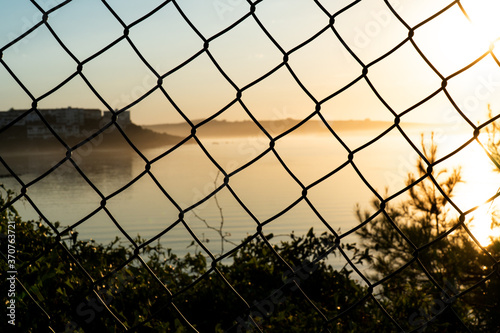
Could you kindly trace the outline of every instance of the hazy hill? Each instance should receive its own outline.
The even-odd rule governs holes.
[[[11,127],[0,134],[0,154],[4,152],[21,152],[43,150],[58,150],[63,149],[63,145],[53,136],[43,139],[30,139],[26,137],[26,130],[21,126]],[[183,138],[165,133],[160,133],[131,123],[122,127],[125,134],[137,148],[142,149],[174,145],[183,140]],[[96,137],[90,142],[86,144],[94,149],[131,149],[121,133],[112,126]],[[61,135],[62,140],[71,147],[79,143],[96,131],[97,125],[94,127],[84,128],[78,136],[70,136],[68,137]]]
[[[200,127],[197,131],[200,135],[212,137],[236,137],[255,136],[261,134],[261,130],[251,121],[225,121],[213,120]],[[362,120],[350,120],[346,121],[328,121],[333,130],[340,133],[345,132],[380,132],[390,127],[394,123],[382,121]],[[186,123],[175,123],[173,124],[163,124],[142,126],[156,132],[185,137],[189,135],[191,130],[190,126]],[[275,136],[293,127],[298,124],[301,120],[289,119],[270,121],[271,120],[260,121],[261,125],[272,135]],[[328,130],[324,124],[318,120],[310,120],[292,133],[297,134],[329,134]],[[403,125],[405,129],[417,129],[422,127],[422,124],[408,123]],[[197,125],[201,120],[193,122]]]

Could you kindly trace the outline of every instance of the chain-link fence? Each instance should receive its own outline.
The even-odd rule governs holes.
[[[218,19],[223,28],[207,36],[191,16],[188,1],[166,0],[127,24],[110,0],[99,3],[122,30],[119,37],[81,58],[51,24],[51,18],[65,16],[65,9],[77,0],[43,5],[31,0],[41,15],[22,33],[14,36],[0,48],[0,65],[12,86],[20,89],[31,105],[1,125],[0,161],[7,174],[21,189],[2,206],[4,226],[2,287],[17,296],[17,324],[30,330],[30,317],[19,317],[23,305],[31,317],[41,317],[43,324],[32,331],[72,331],[100,329],[110,331],[177,331],[266,331],[270,327],[278,331],[420,331],[447,327],[448,331],[499,330],[494,321],[500,278],[498,249],[479,243],[468,223],[477,206],[465,211],[449,197],[458,179],[443,181],[437,170],[448,160],[478,142],[493,162],[496,155],[478,138],[500,115],[476,122],[449,89],[486,61],[500,68],[494,43],[479,56],[444,75],[436,64],[448,65],[457,54],[448,54],[439,59],[429,59],[420,46],[419,33],[453,12],[469,20],[467,4],[458,0],[439,5],[428,3],[410,20],[401,14],[403,6],[412,7],[411,1],[380,1],[375,12],[366,11],[367,1],[309,1],[307,6],[322,17],[300,42],[272,34],[264,17],[280,20],[283,7],[265,7],[269,1],[210,1],[211,14],[198,15]],[[60,227],[30,196],[30,189],[64,168],[72,169],[96,193],[100,202],[92,212],[67,227]],[[324,114],[327,104],[361,82],[368,88],[358,98],[376,97],[392,124],[353,150]],[[357,164],[357,156],[393,133],[410,146],[413,154],[421,159],[419,173],[393,193],[385,195],[375,188]],[[317,208],[309,193],[349,168],[377,201],[373,213],[359,213],[361,223],[342,233]],[[344,152],[345,160],[319,177],[306,181],[294,172],[280,152],[279,142],[308,126],[314,118]],[[270,156],[302,192],[273,215],[260,219],[233,186],[234,179]],[[161,231],[146,239],[135,239],[108,205],[112,200],[146,178],[177,214]],[[266,148],[238,167],[226,168],[201,138],[204,130],[235,106],[256,126]],[[158,180],[155,166],[193,142],[200,149],[217,175],[212,188],[188,205],[179,202],[164,183]],[[78,78],[85,84],[79,88],[86,97],[89,91],[108,114],[86,137],[68,141],[50,113],[40,106]],[[412,141],[405,126],[406,119],[420,119],[422,110],[440,96],[471,135],[441,158]],[[25,43],[35,43],[42,30],[57,49],[70,57],[71,74],[38,94],[12,66],[10,55]],[[164,72],[152,65],[134,33],[153,16],[167,11],[166,19],[188,27],[198,43],[188,44],[192,53]],[[300,94],[306,96],[310,108],[302,112],[300,120],[274,133],[244,98],[254,88],[283,71],[293,79],[293,89],[284,93],[291,100]],[[190,131],[171,146],[152,157],[130,128],[128,112],[154,96],[161,99]],[[88,174],[82,164],[85,150],[97,140],[119,140],[142,162],[142,171],[108,195]],[[16,142],[16,126],[35,117],[45,140],[50,140],[64,155],[28,182],[19,175],[5,151]],[[119,54],[126,49],[147,68],[143,85],[118,105],[105,96],[106,86],[88,77],[86,69],[108,54]],[[220,74],[221,84],[231,97],[217,101],[217,110],[206,112],[201,121],[183,105],[175,87],[166,83],[173,77],[192,74],[182,70],[203,58],[205,67]],[[90,263],[91,250],[71,239],[72,231],[90,221],[97,213],[107,216],[131,247],[115,257],[124,260],[109,263],[104,271]],[[275,53],[270,66],[227,69],[216,44],[245,25],[250,25]],[[312,246],[307,255],[291,252],[265,234],[276,220],[299,205],[305,205],[328,231],[309,245],[308,238],[291,237],[291,244]],[[351,77],[339,76],[320,86],[306,78],[296,59],[320,40],[320,47],[305,56],[311,58],[334,43],[340,52],[355,74]],[[370,248],[393,260],[393,270],[373,279],[360,267],[360,251],[341,245],[357,233],[370,245],[370,233],[376,233],[409,251],[398,257],[374,245]],[[417,68],[416,60],[433,74],[427,85],[430,92],[406,105],[394,101],[387,91],[412,90],[402,82],[380,82],[371,76],[372,71]],[[209,249],[203,236],[194,231],[186,216],[193,214],[208,225],[198,208],[214,199],[222,213],[220,229],[213,228],[223,241],[220,255]],[[195,255],[186,261],[167,255],[160,258],[166,263],[151,264],[156,244],[178,228],[188,235],[206,262]],[[34,253],[14,255],[24,239],[9,209],[23,201],[41,217],[39,240],[30,244]],[[221,224],[233,217],[225,216],[217,199],[224,192],[253,223],[244,242],[228,241]],[[411,236],[411,227],[401,222],[403,216],[418,219],[423,211],[437,230],[425,240]],[[325,268],[334,251],[347,266],[342,276]],[[10,329],[16,316],[13,296],[4,303],[8,311],[1,324]],[[397,201],[408,193],[415,203],[436,205],[428,209],[417,205],[398,212]],[[483,99],[495,95],[496,81],[489,79],[477,90]],[[401,65],[393,62],[391,56],[405,49],[416,56]],[[349,24],[358,14],[368,17],[361,29],[349,31]],[[321,57],[310,60],[323,72],[336,74]],[[477,316],[471,303],[491,314],[490,326],[484,326],[486,318]],[[444,205],[456,212],[456,218],[439,222]],[[268,274],[283,282],[269,285],[259,277]],[[241,34],[236,39],[251,50],[254,45]],[[387,23],[392,20],[400,32],[390,37],[382,33],[395,30]],[[149,218],[146,208],[137,222],[139,228]],[[238,262],[245,268],[232,273],[226,268]],[[371,48],[382,35],[384,50]],[[3,1],[1,11],[8,16],[11,4]],[[328,273],[321,281],[315,278],[324,267]],[[74,295],[65,294],[62,285],[73,287]],[[462,254],[454,245],[459,244],[473,256]],[[138,289],[143,298],[128,299]],[[185,275],[175,275],[175,270],[192,271]],[[498,194],[492,193],[486,202],[493,202]],[[186,45],[168,45],[172,51]],[[111,255],[113,247],[100,249]],[[434,195],[420,200],[420,193]],[[296,34],[296,27],[289,26],[290,34]],[[196,100],[199,90],[187,99]],[[62,265],[43,267],[49,262]],[[74,276],[72,280],[54,276]],[[180,162],[191,165],[195,159]],[[162,30],[152,30],[160,37]],[[39,274],[35,280],[29,272]]]

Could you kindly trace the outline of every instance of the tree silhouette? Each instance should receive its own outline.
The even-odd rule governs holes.
[[[436,171],[428,167],[436,163],[437,147],[432,139],[430,146],[426,146],[422,135],[422,151],[425,159],[419,158],[416,164],[416,174],[409,173],[405,185],[410,186],[405,198],[398,204],[386,203],[382,213],[356,232],[361,237],[363,245],[374,255],[372,265],[374,272],[371,277],[374,281],[382,281],[378,297],[387,302],[388,311],[399,321],[406,324],[406,329],[416,329],[420,331],[430,327],[436,331],[467,331],[467,325],[481,331],[496,332],[500,329],[500,275],[498,269],[498,261],[500,253],[500,240],[495,240],[484,249],[473,241],[466,229],[467,221],[453,213],[447,204],[452,197],[457,184],[462,181],[460,168],[449,170],[443,169]],[[356,213],[360,222],[368,220],[370,216],[369,211],[363,211],[358,205]],[[381,207],[380,202],[375,198],[371,205],[378,211]]]

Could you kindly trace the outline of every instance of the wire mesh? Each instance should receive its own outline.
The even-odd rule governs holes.
[[[283,46],[263,23],[259,9],[266,1],[241,1],[238,5],[245,13],[223,29],[209,36],[204,35],[183,10],[182,1],[168,0],[131,23],[127,25],[107,0],[101,0],[102,4],[123,31],[119,37],[87,57],[78,57],[62,40],[49,21],[73,1],[64,1],[48,9],[31,0],[32,4],[39,10],[41,17],[31,28],[0,48],[0,64],[31,101],[31,105],[24,113],[1,128],[0,135],[29,117],[37,116],[66,153],[63,158],[33,180],[26,183],[0,154],[0,162],[22,189],[1,211],[24,199],[40,216],[44,225],[49,227],[57,236],[52,246],[24,261],[17,271],[16,282],[29,297],[37,312],[34,316],[45,316],[49,330],[53,330],[60,325],[46,308],[53,299],[41,299],[33,288],[34,281],[23,281],[23,273],[44,256],[56,251],[67,263],[67,267],[78,271],[88,295],[93,295],[106,304],[99,292],[101,284],[118,274],[127,265],[134,262],[140,266],[145,279],[155,286],[164,302],[162,306],[150,310],[150,316],[130,325],[106,306],[101,310],[114,319],[115,327],[106,329],[144,331],[152,321],[160,320],[166,311],[174,314],[181,326],[196,331],[196,314],[183,312],[181,304],[188,300],[190,290],[196,285],[209,285],[211,278],[221,280],[228,300],[243,309],[239,318],[232,318],[234,326],[223,329],[238,331],[265,330],[252,317],[260,304],[243,296],[249,294],[234,287],[235,281],[228,279],[221,267],[223,262],[254,239],[261,240],[261,245],[269,249],[270,261],[281,262],[293,276],[297,277],[303,267],[293,267],[276,252],[264,233],[263,229],[300,204],[306,204],[333,236],[330,251],[338,250],[348,265],[368,287],[368,292],[346,309],[330,317],[328,311],[315,305],[313,298],[295,282],[294,288],[299,290],[303,301],[320,320],[320,329],[327,331],[343,331],[336,326],[338,321],[349,316],[365,303],[372,302],[375,311],[379,311],[394,331],[418,331],[434,320],[434,316],[428,316],[418,327],[408,328],[387,311],[376,293],[377,288],[381,288],[411,265],[417,265],[435,289],[450,299],[450,291],[436,281],[420,259],[423,253],[457,229],[464,229],[490,261],[481,280],[454,295],[454,300],[459,300],[476,288],[499,279],[498,260],[481,245],[465,222],[475,208],[464,211],[454,202],[432,171],[474,142],[482,144],[478,136],[489,125],[498,119],[500,114],[478,124],[471,120],[448,91],[447,86],[479,64],[481,60],[489,57],[500,67],[500,62],[495,53],[494,45],[477,59],[449,75],[442,74],[420,48],[414,37],[420,30],[450,11],[459,9],[467,19],[467,9],[458,1],[452,1],[416,24],[405,22],[392,1],[384,1],[385,8],[403,25],[406,36],[367,64],[361,58],[343,36],[336,23],[348,16],[362,1],[351,1],[333,12],[320,0],[313,1],[314,5],[324,14],[325,25],[294,46]],[[401,195],[428,179],[459,215],[458,223],[430,243],[418,244],[411,241],[391,218],[387,207]],[[359,82],[365,82],[392,119],[393,125],[353,151],[322,113],[324,104],[342,94]],[[370,223],[384,215],[413,251],[407,263],[377,281],[369,280],[339,244],[357,231]],[[388,197],[376,190],[357,166],[356,156],[393,132],[398,132],[422,160],[425,171],[410,184]],[[438,94],[444,94],[455,112],[470,128],[470,139],[440,159],[430,160],[410,139],[402,123],[408,115],[416,113],[419,108]],[[355,228],[341,234],[324,218],[308,195],[310,191],[347,168],[352,168],[378,202],[378,209]],[[110,114],[109,120],[80,142],[68,143],[38,105],[77,77],[81,78],[92,93]],[[42,94],[34,93],[2,56],[43,28],[47,28],[53,39],[72,60],[73,73]],[[30,197],[29,189],[69,164],[100,199],[100,204],[93,212],[62,231]],[[178,14],[198,38],[198,48],[176,66],[164,73],[156,70],[131,35],[140,24],[167,6]],[[131,109],[155,93],[159,93],[190,128],[190,133],[177,144],[150,159],[131,138],[119,120]],[[258,128],[267,145],[260,154],[234,170],[228,172],[210,152],[197,134],[233,106],[239,106]],[[276,147],[284,138],[306,126],[311,118],[319,119],[332,137],[344,148],[346,157],[341,165],[319,178],[306,182],[294,173]],[[120,221],[108,207],[110,201],[142,179],[150,179],[177,213],[179,218],[155,236],[140,243],[123,228]],[[86,67],[113,50],[120,42],[125,42],[153,77],[154,85],[120,109],[113,109],[112,104],[86,75]],[[276,136],[254,115],[255,111],[244,102],[245,93],[280,70],[286,70],[310,101],[311,107],[300,121]],[[93,182],[75,159],[85,146],[110,129],[117,131],[143,163],[143,171],[118,189],[107,195]],[[411,47],[434,73],[438,83],[430,94],[399,112],[384,98],[379,85],[370,78],[370,72],[379,64],[389,62],[390,56],[406,47]],[[231,180],[268,156],[274,157],[286,173],[301,190],[301,194],[279,212],[264,220],[257,217],[233,187]],[[254,221],[254,227],[246,241],[218,255],[209,249],[201,236],[195,233],[185,217],[224,190],[228,191],[236,203]],[[183,207],[158,180],[154,171],[154,166],[193,140],[220,176],[221,182],[191,205]],[[185,287],[174,291],[157,274],[140,255],[141,251],[169,233],[174,228],[183,228],[209,260],[208,270]],[[132,246],[126,260],[105,274],[96,274],[79,262],[68,248],[66,238],[71,230],[85,223],[98,213],[104,213]],[[168,79],[202,57],[208,57],[211,68],[216,70],[230,87],[233,97],[215,112],[197,122],[179,105],[165,84]],[[292,61],[295,55],[319,39],[325,33],[329,33],[358,66],[356,77],[337,88],[325,87],[328,92],[323,98],[318,98],[296,72]],[[263,74],[244,85],[226,71],[211,46],[240,26],[250,23],[259,28],[262,39],[272,44],[281,59]],[[458,331],[469,331],[461,315],[454,312],[452,301],[440,312],[449,311]],[[230,10],[232,5],[216,1],[213,5]],[[135,277],[130,277],[128,285],[133,285]],[[488,200],[496,199],[497,193]],[[323,257],[314,258],[319,262]]]

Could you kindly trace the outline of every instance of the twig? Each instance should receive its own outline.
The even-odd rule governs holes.
[[[223,208],[221,206],[217,197],[217,193],[213,195],[217,207],[219,211],[220,219],[220,223],[218,228],[211,226],[207,221],[207,220],[198,215],[194,209],[192,212],[196,218],[204,223],[207,228],[213,230],[219,234],[221,243],[221,256],[224,252],[224,242],[226,242],[236,246],[238,244],[226,238],[231,234],[223,232],[224,220]],[[218,171],[216,176],[214,180],[214,187],[217,187],[216,183],[219,177],[220,171]],[[210,240],[203,237],[202,241],[208,241]]]

